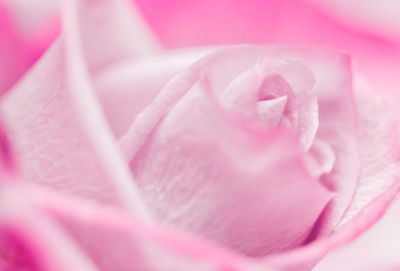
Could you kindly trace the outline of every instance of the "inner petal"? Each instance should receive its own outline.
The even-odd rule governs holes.
[[[321,139],[316,139],[311,147],[308,152],[311,158],[311,171],[314,176],[319,177],[323,175],[323,174],[327,174],[331,172],[334,166],[336,157],[334,152],[329,144],[325,141]]]
[[[270,128],[277,128],[280,123],[283,114],[288,101],[288,97],[286,96],[282,96],[275,99],[270,99],[262,100],[257,103],[257,110],[260,118],[265,125]]]
[[[281,76],[275,73],[266,73],[260,69],[260,65],[255,65],[252,69],[248,70],[235,78],[219,96],[221,105],[224,108],[232,114],[246,119],[250,124],[255,123],[261,123],[263,127],[272,128],[277,128],[283,118],[288,121],[289,127],[296,128],[297,124],[298,116],[296,107],[295,96],[288,82]]]
[[[285,101],[285,105],[279,120],[283,119],[287,120],[287,127],[296,128],[298,123],[298,112],[296,102],[296,97],[291,87],[287,81],[279,74],[275,73],[264,73],[264,77],[263,82],[258,92],[258,102],[269,100],[273,97],[275,98],[280,97],[286,97]],[[259,116],[263,119],[263,117]]]
[[[220,102],[221,106],[231,113],[245,118],[254,120],[257,116],[256,106],[257,100],[257,95],[260,88],[262,84],[263,80],[262,76],[258,73],[256,69],[250,69],[239,76],[233,80],[228,86],[220,95]]]
[[[293,59],[287,59],[285,60],[272,62],[268,61],[264,61],[260,66],[264,71],[265,74],[275,74],[275,76],[265,81],[264,91],[267,95],[271,93],[276,93],[277,96],[288,95],[289,101],[285,115],[285,116],[289,121],[290,126],[295,127],[298,132],[302,145],[305,150],[309,149],[313,141],[318,128],[318,110],[317,93],[315,87],[315,81],[313,72],[300,61]]]

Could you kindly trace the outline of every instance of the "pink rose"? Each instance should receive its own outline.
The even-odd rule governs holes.
[[[85,1],[63,1],[62,12],[63,33],[40,59],[1,99],[0,148],[0,270],[88,270],[92,271],[159,270],[311,270],[328,252],[352,241],[378,220],[398,194],[399,152],[398,127],[385,103],[371,87],[363,72],[353,66],[350,56],[337,50],[311,46],[289,45],[239,45],[223,48],[190,48],[173,51],[162,51],[138,14],[128,2],[107,0]],[[333,264],[322,268],[329,271]]]

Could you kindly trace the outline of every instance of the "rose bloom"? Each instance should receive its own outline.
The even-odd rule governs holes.
[[[386,25],[367,25],[368,29],[379,29],[383,37],[373,38],[346,31],[309,4],[293,1],[238,2],[222,1],[207,1],[191,4],[175,1],[168,3],[138,1],[138,5],[161,41],[160,46],[131,2],[113,0],[63,1],[60,8],[54,1],[43,1],[35,12],[27,11],[27,2],[0,1],[1,24],[0,65],[1,116],[0,137],[0,270],[82,270],[86,271],[241,270],[391,270],[400,266],[400,257],[394,263],[377,258],[373,264],[363,265],[362,248],[356,246],[348,252],[340,252],[341,247],[352,242],[379,220],[397,196],[399,190],[400,150],[398,124],[393,99],[400,79],[393,76],[400,54],[400,46],[383,38],[400,32],[386,30]],[[240,37],[237,32],[243,22],[250,24],[248,36]],[[316,266],[330,251],[340,253]],[[276,17],[262,16],[263,11],[277,11]],[[174,48],[189,45],[193,47],[164,51],[161,47]],[[282,10],[292,15],[291,19],[282,20]],[[297,32],[292,29],[300,20],[304,23]],[[382,233],[372,239],[378,247]],[[354,25],[362,25],[364,18],[360,16]],[[382,59],[389,61],[374,67]],[[213,9],[218,16],[208,16]],[[334,41],[324,39],[331,34]],[[224,35],[218,31],[224,25]],[[216,46],[230,42],[231,46]],[[258,44],[238,45],[242,42]]]

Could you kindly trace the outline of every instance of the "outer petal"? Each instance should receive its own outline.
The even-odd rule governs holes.
[[[367,83],[361,78],[357,78],[354,85],[356,97],[359,119],[358,118],[361,167],[361,172],[358,185],[352,201],[339,225],[343,225],[353,217],[365,206],[380,194],[389,189],[395,184],[400,182],[399,178],[400,174],[400,133],[398,123],[396,123],[394,117],[388,109],[386,103],[378,96],[374,92]]]
[[[263,265],[262,269],[257,263],[226,251],[219,247],[191,236],[181,234],[158,227],[149,226],[133,218],[128,214],[115,209],[91,203],[85,200],[63,195],[32,187],[19,185],[15,186],[8,185],[8,187],[3,186],[1,192],[2,203],[1,207],[16,206],[17,211],[15,215],[20,218],[24,216],[24,212],[28,207],[35,212],[38,223],[43,223],[48,221],[61,228],[79,250],[82,251],[101,271],[138,271],[147,270],[151,271],[172,270],[197,270],[201,271],[212,270],[224,271],[229,270],[247,270],[254,271],[258,270],[273,271],[270,267]],[[16,195],[21,193],[28,195],[23,204]],[[70,248],[65,242],[60,244],[60,249]],[[75,269],[87,271],[91,269]],[[62,250],[59,256],[63,256]],[[42,245],[47,245],[45,241]]]
[[[367,221],[371,226],[380,217],[379,213],[387,208],[386,204],[381,207],[363,210],[367,205],[372,206],[378,204],[383,195],[390,195],[386,198],[389,202],[397,196],[399,184],[399,135],[398,128],[385,104],[369,87],[367,83],[360,78],[357,78],[354,85],[359,117],[359,134],[361,166],[360,180],[353,198],[340,223],[341,228],[330,238],[331,243],[343,243],[346,239],[339,241],[338,237],[349,229],[354,228],[354,237],[358,235],[359,230],[365,228]],[[388,214],[389,218],[383,218],[384,222],[374,228],[353,245],[349,245],[348,248],[340,249],[331,256],[316,269],[318,270],[392,270],[400,261],[394,244],[399,241],[395,238],[397,230],[390,230],[396,228],[396,217],[398,213],[396,208]],[[364,215],[370,215],[371,221],[363,219]],[[370,255],[366,260],[365,255]],[[384,235],[389,233],[390,237]]]
[[[391,204],[396,198],[400,190],[398,185],[394,185],[393,187],[376,198],[370,203],[354,218],[338,231],[333,234],[329,237],[323,238],[301,248],[267,258],[266,263],[286,271],[298,271],[309,270],[329,252],[353,241],[377,222],[379,221]]]
[[[21,202],[18,202],[16,195],[11,198],[2,191],[0,202],[0,270],[20,270],[43,271],[49,271],[53,270],[62,271],[78,270],[87,271],[96,271],[97,269],[79,250],[72,241],[55,223],[51,221],[41,214],[36,212]]]
[[[104,0],[87,2],[65,1],[64,25],[65,29],[64,34],[29,73],[9,94],[2,102],[2,109],[5,123],[8,128],[15,148],[16,158],[27,180],[44,184],[72,193],[111,204],[126,206],[142,216],[147,216],[130,176],[129,172],[119,154],[95,97],[92,89],[90,77],[95,71],[99,71],[104,63],[115,62],[135,53],[134,46],[128,53],[124,44],[122,49],[113,39],[102,40],[106,37],[86,35],[92,29],[97,28],[96,21],[101,15],[102,23],[111,27],[118,23],[119,28],[113,28],[113,32],[127,31],[119,20],[130,15],[128,8],[122,9],[123,2],[108,1]],[[104,41],[106,46],[102,54],[94,61],[87,50],[95,44],[102,44]],[[80,41],[80,32],[85,38]],[[129,28],[133,24],[128,24],[124,26]],[[116,10],[123,12],[115,15]],[[135,33],[134,27],[131,33]]]
[[[70,50],[79,50],[82,55],[80,56],[86,65],[89,75],[95,75],[111,65],[145,54],[152,53],[158,49],[158,45],[152,35],[141,20],[134,7],[128,0],[99,0],[91,1],[75,0],[73,1],[65,1],[63,6],[64,16],[63,22],[66,33],[66,40]]]
[[[56,259],[59,263],[64,263],[64,257],[66,251],[70,255],[83,255],[78,252],[83,251],[91,261],[102,270],[117,270],[131,270],[136,266],[153,266],[158,271],[158,263],[171,268],[166,270],[187,270],[188,266],[197,270],[248,270],[252,271],[271,270],[271,265],[280,266],[284,270],[309,270],[314,263],[330,250],[351,241],[378,219],[382,214],[381,210],[394,198],[396,190],[387,193],[373,202],[360,216],[339,233],[335,234],[332,238],[319,241],[307,247],[261,260],[247,259],[206,242],[167,230],[148,226],[135,219],[131,218],[129,214],[107,207],[97,205],[82,199],[67,196],[27,186],[3,186],[0,191],[1,210],[0,223],[10,225],[21,231],[27,241],[31,240],[24,232],[31,233],[35,230],[39,230],[41,239],[37,239],[37,231],[32,237],[35,241],[33,253],[40,251],[44,248],[47,256],[54,251],[58,253],[42,262],[47,265],[46,260]],[[78,256],[79,260],[69,263],[65,263],[65,267],[71,268],[70,264],[86,262],[82,256]],[[26,195],[22,202],[19,195]],[[81,266],[79,270],[90,270]],[[65,231],[60,233],[58,226]],[[25,225],[34,226],[29,229]],[[9,222],[11,216],[13,223]]]
[[[94,86],[100,103],[110,126],[116,138],[120,138],[128,129],[134,119],[159,93],[164,86],[174,75],[190,65],[196,60],[212,49],[210,48],[193,48],[189,49],[183,49],[166,53],[162,53],[123,62],[109,67],[97,75],[93,78]]]
[[[310,57],[310,62],[305,64],[311,65],[316,78],[316,87],[318,94],[319,125],[316,137],[329,145],[335,155],[335,162],[331,171],[320,177],[326,186],[337,193],[334,198],[319,221],[320,225],[316,229],[314,238],[322,234],[329,234],[332,230],[336,228],[347,207],[352,199],[358,182],[360,169],[359,152],[359,148],[357,140],[357,111],[354,99],[351,64],[350,59],[347,55],[339,54],[325,54],[323,57],[321,54],[314,57]]]
[[[373,227],[359,238],[351,243],[332,252],[315,267],[315,271],[353,270],[358,271],[364,270],[369,271],[392,271],[399,270],[400,266],[400,258],[399,254],[400,248],[400,237],[398,233],[400,226],[400,202],[396,201],[387,214]]]

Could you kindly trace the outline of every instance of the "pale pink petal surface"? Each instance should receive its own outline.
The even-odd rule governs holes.
[[[148,217],[147,213],[136,191],[130,175],[119,154],[95,96],[90,77],[93,73],[101,71],[102,65],[122,60],[141,53],[139,48],[144,46],[144,40],[139,38],[138,46],[128,46],[135,41],[134,35],[124,35],[124,31],[131,31],[135,34],[136,24],[130,20],[132,7],[126,2],[96,1],[88,3],[79,1],[65,1],[64,16],[64,33],[60,38],[35,66],[2,101],[2,115],[16,153],[16,159],[26,180],[48,185],[58,189],[111,204],[121,205],[132,209],[140,216]],[[121,43],[107,37],[86,35],[92,29],[97,29],[96,21],[100,18],[121,38],[127,38],[130,42],[121,39]],[[99,57],[92,56],[86,51],[100,42],[105,44]],[[84,37],[81,41],[80,32]],[[122,4],[129,5],[123,8]],[[116,14],[115,9],[120,10]]]
[[[135,118],[159,93],[163,87],[174,75],[187,67],[199,58],[207,53],[212,48],[192,48],[183,50],[171,51],[167,53],[157,53],[153,55],[127,60],[107,68],[93,78],[93,82],[97,97],[102,106],[106,118],[116,138],[119,139],[128,129]]]
[[[360,117],[360,144],[362,165],[360,179],[355,195],[342,220],[340,225],[346,225],[351,217],[358,213],[365,204],[372,201],[383,191],[392,189],[395,191],[398,186],[399,166],[399,133],[392,116],[387,112],[385,103],[378,97],[373,92],[362,78],[356,78],[355,89]],[[337,270],[345,268],[349,270],[394,270],[400,263],[396,246],[397,238],[398,202],[379,223],[352,244],[331,253],[326,260],[319,264],[316,270]],[[366,260],[365,255],[370,255]]]
[[[398,233],[400,226],[400,202],[396,201],[388,212],[379,222],[366,232],[357,240],[329,253],[313,270],[318,271],[354,270],[355,271],[361,270],[372,271],[392,271],[399,270],[400,266],[400,260],[398,252],[400,251],[400,237]]]
[[[328,238],[323,238],[312,243],[304,247],[300,248],[278,255],[273,255],[265,260],[266,262],[283,270],[292,271],[310,270],[329,252],[339,248],[357,239],[362,234],[380,220],[397,196],[399,192],[399,186],[397,184],[387,191],[380,195],[360,211],[356,217]]]
[[[362,78],[356,77],[354,81],[354,90],[357,103],[357,109],[359,117],[358,122],[358,131],[361,168],[358,185],[352,201],[341,221],[340,225],[344,225],[350,219],[356,215],[367,203],[372,201],[375,197],[399,183],[400,171],[400,132],[398,123],[395,120],[395,116],[391,115],[384,100],[374,92],[374,91]]]
[[[253,42],[313,43],[344,49],[354,56],[355,66],[351,66],[348,56],[328,50],[316,50],[304,47],[232,47],[207,56],[185,70],[187,65],[203,55],[206,49],[142,56],[157,51],[158,45],[133,7],[123,1],[64,1],[63,12],[64,33],[40,61],[7,95],[1,105],[0,144],[4,166],[0,167],[0,178],[8,182],[27,180],[53,187],[97,202],[9,184],[1,187],[0,216],[1,232],[9,242],[0,244],[0,266],[12,263],[34,270],[132,270],[132,265],[139,270],[192,270],[194,266],[199,270],[264,270],[272,266],[285,270],[309,270],[329,251],[352,241],[376,222],[399,192],[399,132],[386,105],[375,93],[382,92],[395,112],[398,95],[400,60],[399,44],[376,35],[378,23],[362,27],[361,22],[348,17],[339,24],[325,15],[331,11],[322,6],[314,7],[302,1],[217,1],[187,2],[176,0],[167,3],[137,0],[162,42],[168,46]],[[47,43],[51,34],[27,42],[18,35],[36,32],[13,27],[15,17],[21,22],[29,22],[33,18],[24,19],[16,1],[12,9],[5,9],[0,34],[7,42],[0,44],[0,56],[7,57],[7,63],[15,62],[15,70],[0,69],[0,90],[10,87]],[[23,178],[16,176],[8,140],[12,143]],[[381,265],[382,258],[376,257],[377,261],[367,268],[396,268],[396,261]],[[156,219],[173,231],[142,223]],[[329,257],[320,270],[336,270]],[[128,213],[97,204],[124,206]],[[31,229],[20,222],[28,211]],[[21,203],[16,195],[23,191],[28,202]],[[386,22],[384,34],[397,32]],[[45,250],[54,251],[54,257],[42,257]],[[121,156],[113,138],[120,139]],[[206,242],[194,237],[193,233],[211,240]],[[347,259],[340,251],[333,259]],[[66,263],[66,255],[72,255],[75,261]],[[178,71],[182,71],[164,87],[167,81]],[[36,42],[40,45],[33,51],[29,45]],[[176,234],[176,228],[192,233]],[[241,255],[238,251],[248,256],[268,256],[258,259]],[[362,268],[358,260],[353,268]],[[332,13],[332,19],[341,17]]]

